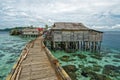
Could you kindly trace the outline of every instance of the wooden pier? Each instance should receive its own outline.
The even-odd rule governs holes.
[[[32,41],[28,43],[24,49],[23,50],[17,62],[13,67],[12,71],[11,72],[7,77],[6,80],[71,80],[71,79],[68,75],[60,65],[58,60],[55,58],[44,44],[43,41],[44,40],[42,36],[39,37]]]

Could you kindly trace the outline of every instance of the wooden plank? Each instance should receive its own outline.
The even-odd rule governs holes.
[[[57,76],[55,69],[56,70],[57,67],[52,68],[54,67],[52,66],[56,63],[54,61],[55,59],[53,55],[49,54],[47,54],[51,52],[46,48],[45,47],[43,43],[43,39],[40,37],[37,38],[37,39],[30,43],[32,45],[26,45],[26,48],[24,52],[26,52],[21,55],[22,58],[19,59],[19,64],[15,66],[18,67],[15,70],[13,75],[12,74],[10,75],[9,76],[6,80],[8,80],[9,77],[9,79],[10,80],[60,80],[63,78],[58,78],[58,74]],[[11,76],[13,76],[12,79],[10,79]],[[67,79],[66,77],[66,80],[70,80],[72,79]],[[63,68],[62,71],[63,72],[64,72]],[[62,74],[65,75],[67,74]]]
[[[40,79],[49,78],[49,80],[53,80],[48,77],[54,78],[53,77],[57,80],[58,80],[55,72],[52,66],[51,65],[50,61],[49,61],[45,51],[43,50],[41,51],[42,46],[41,42],[42,44],[41,40],[42,41],[41,39],[36,39],[34,42],[34,44],[32,48],[30,48],[30,49],[27,55],[26,54],[26,59],[23,61],[21,65],[22,69],[21,73],[20,78],[19,80],[26,80],[33,79],[37,80],[35,79]]]

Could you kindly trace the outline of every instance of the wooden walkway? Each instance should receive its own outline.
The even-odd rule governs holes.
[[[33,41],[32,41],[25,46],[27,47],[23,50],[19,59],[15,66],[14,65],[12,72],[11,71],[11,75],[8,76],[6,80],[72,80],[69,77],[61,67],[59,67],[58,61],[56,59],[55,60],[51,54],[48,53],[51,52],[47,50],[49,49],[45,50],[45,47],[43,43],[43,39],[42,36],[37,38]],[[51,62],[53,59],[53,63]]]
[[[58,80],[56,75],[55,71],[51,65],[50,61],[49,61],[47,56],[44,50],[42,50],[42,45],[41,47],[42,43],[41,45],[42,41],[42,38],[41,37],[35,40],[33,45],[29,50],[29,52],[26,59],[23,61],[21,65],[22,69],[21,73],[20,78],[19,80]]]

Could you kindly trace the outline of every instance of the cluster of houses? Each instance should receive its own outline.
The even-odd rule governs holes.
[[[38,36],[43,34],[44,29],[42,28],[26,28],[22,29],[22,31],[21,35],[24,37],[38,37]]]
[[[29,36],[33,37],[34,36],[38,36],[42,34],[45,35],[45,45],[49,48],[53,50],[62,49],[60,50],[65,50],[67,52],[73,52],[77,50],[81,50],[98,51],[96,52],[100,51],[100,50],[102,39],[103,32],[87,28],[86,26],[81,23],[64,22],[63,22],[57,22],[51,27],[52,28],[46,31],[43,29],[41,28],[37,29],[39,28],[33,29],[27,29],[27,28],[22,30],[23,33],[21,34],[24,36]]]

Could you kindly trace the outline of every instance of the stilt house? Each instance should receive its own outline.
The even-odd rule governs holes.
[[[43,28],[26,28],[22,30],[22,36],[27,37],[36,37],[41,34],[43,33]]]
[[[102,36],[103,32],[87,28],[86,26],[81,23],[64,22],[56,22],[51,29],[49,35],[49,37],[50,35],[49,40],[51,44],[51,48],[54,49],[60,49],[64,50],[68,52],[73,52],[79,49],[80,50],[84,50],[88,51],[86,50],[93,51],[98,51],[96,52],[100,51],[101,44],[102,40]]]

